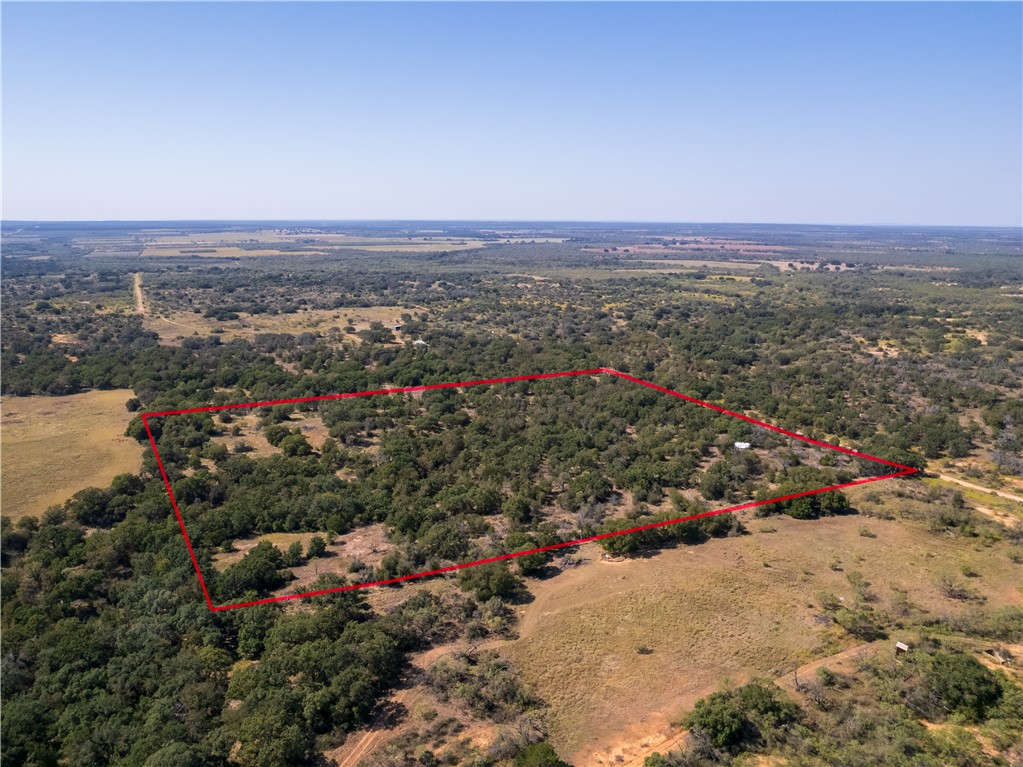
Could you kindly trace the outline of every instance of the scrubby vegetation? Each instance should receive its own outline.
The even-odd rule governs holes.
[[[515,622],[509,603],[526,603],[536,578],[557,577],[555,557],[541,553],[451,575],[442,594],[395,591],[381,608],[359,592],[224,612],[208,611],[137,413],[607,366],[813,436],[897,461],[1012,489],[1020,470],[1021,308],[1008,291],[1018,280],[1018,245],[1000,234],[937,233],[941,248],[890,230],[815,240],[801,229],[756,235],[788,248],[805,269],[729,269],[729,251],[714,247],[698,257],[714,265],[668,274],[626,252],[638,238],[654,243],[686,233],[657,228],[641,233],[580,225],[561,232],[566,242],[512,242],[478,231],[480,247],[409,254],[334,248],[325,240],[312,255],[227,259],[199,251],[137,261],[91,252],[96,236],[134,242],[134,232],[34,232],[31,241],[4,233],[2,390],[5,397],[131,388],[129,433],[145,450],[140,468],[35,515],[3,522],[3,736],[5,763],[33,765],[283,765],[307,763],[364,724],[409,673],[409,657],[438,643],[505,636]],[[643,525],[876,473],[885,467],[822,450],[611,377],[579,378],[157,418],[149,421],[215,604],[288,593],[303,567],[316,588],[374,580]],[[793,758],[871,764],[895,753],[940,761],[953,752],[973,753],[971,726],[1004,754],[1019,726],[1016,684],[956,653],[927,646],[903,664],[927,678],[926,699],[906,699],[899,681],[850,680],[857,707],[809,708],[761,685],[712,697],[693,714],[693,731],[707,733],[694,757],[729,760],[744,750],[782,749]],[[499,723],[490,748],[465,747],[451,762],[557,764],[556,737],[532,721],[544,717],[544,702],[496,655],[436,665],[429,675],[435,693],[467,715]],[[922,517],[936,536],[983,545],[1020,538],[1012,527],[977,517],[974,499],[939,495],[899,512]],[[930,630],[1012,641],[1016,618],[986,608],[977,594],[984,567],[966,573],[952,567],[940,587],[976,612],[934,622]],[[609,554],[631,555],[746,533],[742,520],[716,516],[604,540]],[[879,615],[864,575],[850,604],[821,599],[826,621],[863,640],[913,621],[911,604]],[[804,521],[847,513],[893,517],[892,510],[833,491],[763,508]],[[376,524],[387,531],[381,550],[343,558],[338,541]],[[245,335],[254,317],[308,318],[309,328]],[[196,330],[173,343],[154,329],[157,319],[181,322]],[[299,532],[319,536],[281,549],[259,536]],[[148,315],[133,311],[132,274],[141,268]],[[398,307],[401,325],[384,325],[371,308]],[[247,552],[221,569],[213,561],[245,540]],[[857,746],[827,730],[866,733]],[[921,730],[920,717],[943,724],[948,730]],[[889,269],[911,258],[920,269]],[[854,266],[828,272],[828,259]]]
[[[701,699],[684,723],[691,729],[683,750],[649,756],[644,767],[665,767],[747,763],[742,756],[755,754],[780,756],[788,765],[952,765],[961,766],[1011,764],[1023,754],[1023,687],[1018,680],[984,666],[968,651],[947,648],[938,641],[922,639],[918,647],[898,659],[883,652],[864,660],[853,673],[839,673],[822,666],[814,679],[801,683],[794,694],[798,702],[772,683],[756,682]]]

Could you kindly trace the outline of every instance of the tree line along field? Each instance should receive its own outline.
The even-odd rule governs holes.
[[[111,420],[135,453],[134,466],[65,489],[30,516],[12,517],[7,477],[54,473],[52,462],[12,448],[4,453],[2,718],[5,758],[16,764],[305,764],[318,757],[344,764],[611,764],[619,757],[649,764],[1003,764],[1020,754],[1020,566],[1021,372],[1018,232],[688,228],[626,232],[602,225],[519,227],[445,224],[430,232],[375,227],[278,232],[242,244],[228,226],[180,233],[167,247],[275,250],[252,259],[196,253],[137,256],[147,233],[114,229],[28,229],[4,238],[2,375],[5,448],[9,402],[51,402],[84,424],[87,397],[119,396]],[[607,366],[793,430],[944,476],[891,481],[742,515],[718,517],[552,555],[538,555],[410,584],[216,613],[208,611],[137,413]],[[579,379],[153,419],[154,435],[215,602],[293,593],[391,576],[886,471],[615,380]],[[788,672],[863,644],[876,650],[870,661],[834,661],[835,669],[792,687]],[[696,262],[668,275],[647,262],[660,242]],[[169,337],[154,322],[188,317],[187,330]],[[133,275],[140,274],[146,315],[134,312]],[[913,648],[899,666],[890,655],[895,639]],[[373,249],[336,246],[347,237]],[[778,258],[807,268],[779,270]]]

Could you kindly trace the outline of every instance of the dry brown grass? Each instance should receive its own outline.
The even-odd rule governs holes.
[[[694,267],[702,268],[709,267],[727,268],[750,269],[756,269],[763,263],[770,263],[768,262],[755,262],[731,260],[706,260],[684,259],[635,259],[640,263],[660,265]]]
[[[561,243],[567,240],[562,237],[535,237],[521,236],[489,240],[479,238],[446,236],[440,233],[433,235],[378,237],[355,236],[346,234],[307,233],[301,234],[254,230],[254,231],[155,236],[147,240],[141,255],[149,257],[181,257],[236,258],[270,256],[296,256],[323,255],[323,247],[385,252],[406,252],[410,253],[465,250],[509,243]],[[281,250],[278,246],[286,243],[292,246],[296,243],[309,244],[309,248],[301,250]],[[200,253],[187,252],[197,250],[211,250],[215,252]],[[253,244],[265,247],[254,248]]]
[[[228,433],[212,437],[213,441],[223,444],[233,453],[238,452],[237,447],[243,443],[250,448],[245,454],[251,457],[263,457],[279,454],[279,450],[271,445],[265,438],[259,415],[255,412],[243,410],[240,416],[236,410],[232,415],[232,422],[228,424],[218,423],[219,428],[229,432],[237,425],[239,434]],[[330,432],[319,416],[304,414],[296,414],[290,421],[284,422],[287,427],[293,429],[298,428],[315,450],[320,450]]]
[[[255,412],[248,411],[243,415],[234,414],[232,423],[228,425],[222,425],[221,428],[230,429],[237,424],[240,434],[234,435],[213,436],[213,441],[226,445],[232,453],[237,452],[238,444],[245,444],[251,449],[245,454],[251,457],[263,457],[276,454],[280,452],[271,445],[264,436],[259,417]]]
[[[260,541],[267,541],[283,551],[287,550],[295,541],[301,543],[304,552],[313,536],[319,535],[329,542],[331,537],[327,533],[307,532],[299,533],[275,533],[234,541],[234,550],[227,552],[218,552],[214,554],[213,559],[214,568],[222,572],[229,566],[240,562]],[[328,550],[334,552],[338,547],[332,543],[328,543]]]
[[[353,561],[359,560],[374,568],[378,567],[382,559],[394,547],[388,540],[386,527],[380,523],[362,527],[340,536],[333,536],[325,532],[273,533],[234,541],[232,551],[219,551],[213,555],[214,568],[222,572],[229,566],[238,562],[261,541],[268,541],[284,552],[295,542],[302,544],[303,552],[308,549],[309,541],[317,534],[327,542],[327,556],[310,560],[289,570],[295,578],[272,594],[277,596],[305,591],[321,576],[331,574],[352,578],[349,569]],[[424,582],[398,588],[369,588],[364,593],[371,607],[382,613],[408,598],[418,590],[445,588],[445,581]],[[289,607],[298,607],[298,602],[291,602]]]
[[[323,255],[324,250],[290,250],[284,251],[273,248],[262,248],[254,249],[229,246],[173,245],[150,245],[145,247],[140,256],[146,257],[220,258],[275,257],[282,256],[286,257],[297,256]],[[211,252],[196,252],[197,250]]]
[[[523,610],[520,638],[496,647],[516,663],[525,678],[551,706],[551,738],[562,757],[577,765],[607,765],[632,756],[621,744],[649,742],[697,700],[727,682],[739,683],[753,676],[776,676],[856,642],[836,628],[817,625],[816,593],[830,590],[850,603],[854,595],[846,576],[854,570],[865,574],[884,607],[896,586],[907,591],[910,601],[929,612],[948,615],[969,608],[942,595],[937,583],[941,574],[956,574],[964,564],[982,574],[969,585],[995,606],[1020,604],[1019,568],[1006,557],[1003,543],[981,551],[975,541],[930,535],[919,523],[847,517],[801,522],[784,517],[750,521],[751,535],[666,551],[649,558],[605,563],[595,545],[582,548],[590,562],[531,587],[536,599]],[[859,534],[865,525],[877,536],[873,539]]]
[[[818,261],[793,261],[762,259],[752,260],[740,260],[726,258],[721,260],[673,259],[633,259],[639,263],[646,263],[656,265],[665,265],[692,268],[721,268],[756,269],[763,265],[770,265],[783,272],[797,270],[804,267],[816,267]],[[844,264],[838,265],[828,264],[827,271],[847,271],[850,269]]]
[[[446,748],[458,742],[483,751],[492,742],[498,729],[491,721],[477,718],[452,701],[440,699],[434,690],[424,683],[414,683],[401,687],[390,695],[367,726],[351,733],[342,745],[325,753],[326,758],[341,767],[355,767],[377,763],[376,756],[383,752],[388,744],[403,735],[424,730],[446,720],[457,720],[464,727],[454,735],[437,735],[430,739],[430,747],[435,753],[443,754]],[[409,662],[418,670],[426,669],[443,656],[466,648],[460,643],[435,647],[413,655]]]
[[[125,402],[135,394],[129,389],[105,391],[95,391],[61,397],[4,397],[2,405],[2,428],[0,432],[3,454],[1,489],[4,515],[16,518],[29,514],[38,515],[53,505],[62,503],[77,491],[91,486],[106,487],[116,474],[139,471],[143,448],[134,440],[123,435],[132,415],[125,409]]]
[[[418,311],[418,307],[382,306],[354,307],[326,310],[305,310],[289,314],[263,314],[257,315],[241,314],[239,320],[221,321],[190,312],[150,308],[144,327],[159,334],[161,343],[172,345],[180,344],[186,337],[217,335],[225,341],[240,338],[251,340],[261,333],[278,333],[297,334],[305,332],[325,334],[336,330],[344,340],[361,343],[361,339],[355,334],[360,330],[368,329],[373,322],[382,322],[386,327],[401,324],[401,314]],[[343,332],[349,323],[356,328],[356,333]],[[400,331],[395,338],[401,338]]]

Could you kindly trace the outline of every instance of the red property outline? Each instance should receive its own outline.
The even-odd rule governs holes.
[[[249,403],[232,404],[140,414],[145,429],[209,609],[214,612],[377,586],[384,586],[459,570],[465,568],[578,545],[613,537],[672,525],[696,519],[737,511],[917,473],[917,469],[850,449],[822,442],[643,380],[610,368],[593,369],[386,389]],[[901,469],[896,472],[760,501],[754,501],[731,507],[550,545],[374,582],[361,583],[321,590],[216,606],[212,602],[155,441],[148,418],[287,404],[296,404],[377,395],[428,391],[442,389],[598,374],[608,374],[684,400],[807,443]]]

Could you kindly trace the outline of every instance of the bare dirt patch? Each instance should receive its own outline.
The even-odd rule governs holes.
[[[304,591],[322,575],[335,574],[351,579],[350,565],[357,560],[373,568],[378,567],[384,556],[393,548],[388,539],[386,528],[383,524],[372,524],[339,536],[334,536],[327,532],[274,533],[233,541],[232,550],[216,552],[213,558],[214,567],[220,571],[240,561],[261,541],[267,541],[284,552],[296,542],[301,544],[303,551],[307,551],[310,540],[315,536],[319,536],[327,542],[327,556],[307,560],[302,564],[290,569],[294,578],[272,595],[277,596]],[[393,589],[401,596],[401,602],[410,595],[400,589]]]
[[[280,452],[265,439],[259,417],[255,412],[249,412],[242,416],[234,415],[231,424],[221,424],[221,428],[231,431],[237,425],[239,434],[227,434],[212,437],[213,441],[223,444],[233,453],[243,452],[253,457],[264,457],[276,454]],[[239,450],[240,445],[243,449]]]
[[[427,685],[411,681],[390,695],[371,722],[365,727],[352,733],[343,745],[326,753],[325,757],[340,767],[356,767],[361,764],[372,764],[375,760],[370,758],[381,753],[388,744],[405,735],[427,732],[446,722],[459,722],[455,734],[435,736],[427,739],[433,751],[440,753],[455,741],[485,749],[494,739],[496,728],[492,722],[476,719],[450,701],[442,701]],[[413,681],[440,658],[464,647],[460,644],[438,646],[412,656],[411,661],[414,671],[409,675]]]
[[[141,274],[137,273],[133,275],[133,289],[135,304],[135,309],[136,313],[145,317],[147,312],[146,310],[142,288]]]
[[[306,416],[299,421],[297,426],[310,444],[317,451],[321,450],[325,441],[329,436],[329,430],[325,425],[319,416]]]

